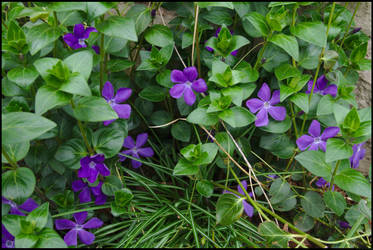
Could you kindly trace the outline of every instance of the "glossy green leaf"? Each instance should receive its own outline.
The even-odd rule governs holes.
[[[47,201],[40,206],[35,209],[26,217],[26,221],[30,222],[33,226],[34,227],[39,231],[44,228],[47,223],[49,211],[49,204]]]
[[[365,57],[367,53],[367,49],[368,43],[362,43],[362,44],[355,48],[353,50],[350,56],[350,60],[355,63],[359,63]]]
[[[9,80],[15,83],[20,87],[26,89],[28,89],[37,78],[39,75],[35,68],[36,67],[30,66],[32,67],[20,67],[14,68],[8,72],[7,76]]]
[[[160,102],[164,100],[166,96],[166,92],[164,88],[158,86],[152,85],[144,88],[139,94],[140,97],[146,100],[153,102]]]
[[[328,191],[324,193],[324,201],[327,207],[331,209],[336,215],[341,216],[343,213],[347,205],[345,200],[342,194],[338,192],[332,191]]]
[[[168,45],[174,41],[172,31],[166,26],[165,26],[158,24],[154,25],[150,28],[144,33],[145,40],[151,44],[156,46],[163,47]]]
[[[353,132],[357,130],[360,126],[360,120],[359,115],[356,108],[354,106],[349,113],[346,116],[343,123],[343,128],[348,130],[351,132]]]
[[[320,151],[315,151],[309,150],[301,153],[296,156],[295,159],[304,167],[310,172],[316,176],[318,176],[322,177],[328,181],[331,177],[332,172],[332,168],[330,164],[326,163],[325,158],[325,153]]]
[[[106,195],[110,196],[114,196],[115,192],[116,191],[122,188],[122,183],[117,176],[113,175],[109,175],[111,176],[107,176],[104,181],[101,188],[103,193]]]
[[[352,146],[348,144],[342,139],[335,138],[331,138],[327,140],[326,151],[326,156],[325,158],[326,162],[330,162],[338,160],[350,158],[351,157],[353,153]]]
[[[363,175],[363,174],[354,169],[348,168],[350,169],[345,169],[338,173],[335,177],[335,184],[342,189],[349,192],[366,197],[371,197],[371,185],[368,181]]]
[[[308,98],[310,97],[307,94],[303,93],[297,93],[289,98],[290,102],[291,101],[306,113],[310,112],[309,111]]]
[[[297,23],[294,28],[292,26],[290,30],[292,34],[303,40],[312,44],[314,44],[321,47],[325,47],[326,45],[327,40],[326,33],[326,28],[324,24],[320,22],[303,22],[301,23]]]
[[[62,163],[71,169],[78,169],[81,167],[80,164],[80,159],[87,155],[87,150],[84,145],[82,140],[80,139],[70,139],[70,140],[66,142],[59,146],[55,154],[54,158]]]
[[[271,246],[281,248],[287,248],[288,246],[289,237],[287,235],[284,231],[277,227],[275,223],[271,221],[265,221],[259,225],[258,230],[261,235],[265,237],[270,244]]]
[[[176,165],[173,172],[173,175],[192,175],[197,174],[199,170],[199,166],[195,165],[191,162],[183,158],[179,160]]]
[[[126,188],[121,188],[123,189],[116,190],[114,195],[115,197],[115,204],[120,207],[125,207],[132,199],[134,197],[130,189]]]
[[[300,73],[298,69],[294,67],[289,64],[285,63],[287,64],[283,64],[278,67],[275,68],[275,75],[277,79],[281,81],[282,80],[300,75]]]
[[[95,151],[100,154],[104,154],[107,159],[112,157],[118,153],[122,147],[125,136],[127,136],[127,131],[117,130],[116,130],[109,128],[102,128],[98,130],[93,134],[93,146]]]
[[[244,16],[244,18],[245,18],[254,26],[256,30],[260,32],[262,36],[267,36],[269,33],[269,28],[267,24],[264,16],[257,12],[251,12]]]
[[[39,238],[37,242],[34,246],[36,248],[67,248],[67,245],[58,233],[52,229],[47,227],[46,227],[40,232],[39,233]]]
[[[102,15],[108,11],[113,8],[118,4],[114,2],[86,2],[87,5],[86,8],[87,13],[90,19],[91,20],[92,20]]]
[[[42,24],[35,26],[32,27],[26,34],[27,43],[29,44],[30,51],[31,55],[34,55],[39,51],[47,46],[52,43],[59,38],[62,34],[61,30],[58,28],[50,26],[46,23],[42,23]]]
[[[202,195],[208,198],[209,197],[213,194],[214,185],[209,181],[207,180],[201,180],[197,182],[196,187],[197,191]]]
[[[108,71],[113,72],[117,72],[122,71],[133,66],[134,64],[135,63],[125,59],[110,59],[112,60],[108,61],[107,66]]]
[[[42,78],[46,81],[49,74],[48,70],[52,69],[60,60],[56,58],[45,57],[39,59],[34,62],[34,65],[36,69],[39,73]]]
[[[182,36],[182,49],[184,49],[192,45],[193,41],[193,34],[189,32],[184,32]]]
[[[36,181],[33,171],[28,168],[24,167],[20,167],[14,170],[10,170],[2,174],[2,194],[5,198],[19,202],[23,201],[27,198],[30,197],[34,190]]]
[[[309,231],[314,227],[315,223],[314,219],[306,214],[304,213],[298,213],[294,218],[294,224],[296,227],[304,232],[308,232]]]
[[[63,62],[67,65],[71,72],[77,72],[81,74],[87,82],[87,80],[88,80],[92,70],[93,62],[93,54],[88,50],[84,51],[83,51],[75,53],[66,58]],[[111,59],[109,62],[112,61]]]
[[[126,17],[131,18],[135,20],[135,28],[138,36],[147,28],[150,23],[152,19],[151,14],[151,9],[146,7],[145,5],[137,4],[136,4],[131,7],[131,9],[126,13]]]
[[[303,197],[301,199],[301,205],[304,210],[306,214],[314,218],[318,218],[323,217],[324,213],[325,207],[323,200],[319,194],[313,191],[307,191]]]
[[[22,160],[27,154],[29,150],[30,146],[30,145],[29,141],[25,141],[23,142],[12,144],[2,144],[3,150],[5,150],[11,159],[12,161],[16,162]],[[2,153],[2,159],[1,157],[2,163],[8,163],[8,162]]]
[[[134,20],[130,18],[119,16],[110,16],[109,18],[104,21],[104,22],[97,25],[96,28],[101,32],[108,36],[118,37],[124,39],[136,42],[138,41]]]
[[[334,105],[336,102],[335,98],[334,98],[330,95],[326,95],[321,98],[319,103],[317,107],[317,116],[324,115],[328,115],[333,113],[333,109]]]
[[[287,115],[284,121],[278,121],[271,119],[269,119],[269,122],[267,126],[259,127],[261,130],[272,133],[284,133],[289,130],[289,129],[291,126],[291,121],[289,117]]]
[[[246,109],[245,108],[236,106],[228,110],[222,111],[224,112],[219,113],[218,117],[227,123],[234,128],[237,127],[241,127],[246,126],[251,123],[255,121],[256,117],[250,112]]]
[[[97,122],[115,119],[118,119],[118,115],[112,108],[103,98],[94,96],[82,97],[75,105],[75,108],[73,109],[74,115],[78,120],[82,121]]]
[[[207,108],[197,108],[188,115],[187,120],[187,121],[191,123],[198,124],[202,125],[207,126],[215,125],[219,120],[219,119],[216,114],[211,113],[207,113]]]
[[[68,104],[73,95],[57,90],[56,90],[51,87],[47,85],[43,85],[45,86],[40,87],[37,92],[35,98],[35,113],[39,115],[43,114],[49,110],[55,107],[62,106]]]
[[[244,209],[242,199],[235,196],[235,195],[228,193],[224,194],[222,194],[219,198],[216,205],[216,223],[225,226],[229,225],[233,223],[240,218]]]
[[[172,71],[167,69],[157,74],[156,79],[157,83],[162,86],[168,88],[172,88],[174,84],[171,80],[170,76]]]
[[[272,36],[269,40],[271,42],[283,49],[292,57],[297,61],[299,60],[299,48],[298,43],[295,37],[286,35],[281,33],[280,34],[276,34]]]
[[[286,182],[279,178],[277,178],[271,185],[269,193],[271,197],[270,200],[272,204],[276,204],[281,202],[288,197],[290,190],[290,185]]]
[[[286,134],[273,134],[269,135],[263,135],[260,140],[259,146],[267,150],[280,158],[285,159],[289,159],[293,153],[295,146],[294,144]]]
[[[197,2],[197,3],[200,8],[215,7],[223,7],[231,9],[235,8],[234,7],[232,2]]]
[[[18,215],[10,214],[3,214],[2,217],[2,224],[4,225],[8,232],[14,236],[20,234],[21,230],[21,220],[25,220],[23,219],[26,218]]]
[[[15,239],[15,248],[33,248],[38,240],[38,236],[34,234],[29,234],[21,233],[17,235]]]
[[[171,133],[174,138],[180,141],[187,142],[191,141],[190,140],[192,129],[189,123],[183,121],[179,121],[171,126]]]
[[[55,2],[51,4],[50,9],[55,11],[58,12],[63,12],[68,11],[79,10],[86,11],[86,3],[84,2]]]
[[[273,206],[275,210],[284,212],[292,210],[296,206],[297,202],[296,196],[295,196],[293,191],[290,191],[288,195],[285,199],[278,203],[274,204],[273,205]]]

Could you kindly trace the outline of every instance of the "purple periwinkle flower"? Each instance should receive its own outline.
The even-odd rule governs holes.
[[[247,100],[246,105],[253,114],[259,111],[256,115],[257,119],[255,121],[256,127],[267,126],[269,121],[268,118],[268,112],[272,118],[278,121],[283,121],[286,117],[286,111],[285,107],[279,106],[273,106],[280,102],[280,91],[276,90],[274,91],[271,98],[271,93],[270,89],[266,83],[263,83],[262,87],[258,92],[258,97],[261,99],[254,98]]]
[[[119,118],[126,119],[130,118],[131,110],[131,106],[128,104],[119,104],[125,101],[131,96],[132,92],[133,91],[129,88],[119,88],[115,96],[114,95],[114,89],[112,84],[108,81],[107,81],[104,86],[102,90],[102,95],[105,99],[111,106],[116,113],[118,114]],[[108,120],[103,122],[104,126],[106,126],[112,123],[115,119],[111,120]]]
[[[361,29],[361,27],[356,27],[358,28],[354,28],[350,33],[350,34],[354,34],[360,31]]]
[[[10,205],[10,209],[9,214],[13,214],[22,216],[26,216],[25,215],[21,210],[23,210],[27,212],[31,212],[32,211],[36,208],[38,207],[38,205],[32,198],[28,198],[23,204],[19,206],[14,202],[3,197],[2,198],[2,203]]]
[[[299,149],[302,151],[306,150],[308,147],[308,150],[316,150],[316,151],[320,148],[321,150],[325,152],[326,150],[326,141],[330,138],[335,137],[339,132],[340,131],[339,127],[330,127],[326,128],[320,137],[320,124],[317,120],[313,120],[308,130],[308,132],[311,136],[307,135],[303,135],[296,140],[296,143]]]
[[[352,228],[351,227],[348,222],[343,221],[339,221],[338,223],[340,227],[344,229],[348,228]]]
[[[217,29],[214,36],[217,37],[218,37],[219,34],[221,30],[221,27],[217,28]],[[210,52],[213,52],[214,50],[214,49],[208,46],[204,46],[206,47],[204,48]],[[232,54],[230,55],[237,56],[238,50],[235,50],[230,53]],[[233,35],[233,31],[231,29],[230,31],[231,35]]]
[[[72,48],[73,49],[85,48],[87,45],[86,46],[85,41],[89,36],[91,32],[98,32],[94,27],[90,27],[84,28],[84,24],[76,24],[73,29],[73,33],[69,33],[65,34],[63,38],[66,44]]]
[[[136,144],[134,141],[132,137],[131,136],[127,136],[124,141],[123,146],[127,148],[128,149],[121,152],[121,153],[133,156],[134,157],[140,159],[140,156],[145,157],[151,157],[155,154],[154,153],[153,149],[150,147],[142,147],[146,142],[148,138],[148,134],[147,133],[143,133],[136,136]],[[132,164],[133,168],[137,168],[141,166],[142,164],[141,162],[131,159]],[[120,161],[124,161],[126,158],[125,156],[119,155]]]
[[[185,68],[183,71],[177,70],[172,70],[171,75],[171,81],[179,84],[175,84],[170,90],[170,94],[173,98],[180,99],[184,94],[184,99],[187,105],[192,106],[196,100],[196,96],[193,90],[197,92],[203,92],[207,91],[207,86],[205,82],[202,78],[197,79],[198,73],[195,66]]]
[[[3,224],[2,225],[2,248],[14,248],[15,246],[15,239],[13,235],[9,233]]]
[[[95,45],[93,45],[92,48],[95,52],[96,54],[100,54],[100,47]]]
[[[97,155],[83,157],[80,161],[81,168],[78,171],[78,177],[81,178],[87,178],[87,179],[90,183],[94,183],[96,180],[98,176],[99,173],[103,176],[108,176],[110,175],[110,171],[104,163],[105,158],[103,154],[95,154]]]
[[[269,174],[268,177],[271,177],[266,179],[270,180],[278,178],[278,176],[274,174]]]
[[[95,198],[95,205],[101,205],[105,204],[107,196],[102,193],[101,188],[101,187],[103,183],[101,180],[98,185],[94,187],[89,187],[87,183],[86,183],[81,180],[77,180],[72,183],[72,188],[74,192],[78,192],[81,191],[79,195],[80,204],[81,203],[90,202],[91,200],[91,192]]]
[[[244,208],[244,210],[247,215],[247,216],[252,217],[254,212],[254,208],[245,200],[242,200]],[[246,196],[240,185],[237,185],[237,189],[239,193],[246,197]],[[241,182],[242,186],[247,190],[247,180],[246,182],[245,180]],[[241,197],[229,191],[225,190],[224,189],[223,193],[230,193],[234,195],[239,198],[241,198]],[[253,196],[252,192],[249,193],[250,197],[254,197]]]
[[[313,93],[320,93],[321,95],[325,95],[329,94],[333,97],[337,97],[336,96],[338,92],[337,85],[333,84],[327,86],[328,81],[325,76],[326,75],[321,75],[317,80],[315,84]],[[313,84],[313,80],[310,80],[308,83],[308,88],[306,92],[304,93],[310,94],[312,89]]]
[[[102,221],[96,217],[92,218],[87,222],[83,224],[87,217],[88,212],[84,211],[85,212],[80,212],[73,215],[76,222],[66,219],[55,219],[55,225],[57,230],[61,230],[72,229],[64,236],[64,240],[67,246],[77,245],[77,235],[84,244],[88,245],[92,244],[95,238],[94,234],[83,229],[99,228],[103,225]]]
[[[156,14],[156,9],[153,9],[151,12],[151,17],[154,18]]]
[[[365,143],[366,142],[359,144],[357,144],[353,145],[352,150],[353,148],[353,154],[350,158],[350,163],[352,168],[358,168],[359,166],[359,161],[364,158],[366,150],[363,147],[363,146]]]
[[[318,186],[320,188],[326,187],[330,187],[330,183],[325,180],[324,178],[320,177],[316,183],[315,182],[316,186]],[[333,184],[332,190],[334,191],[334,186]]]

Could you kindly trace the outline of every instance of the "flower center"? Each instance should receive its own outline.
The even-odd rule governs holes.
[[[192,84],[192,82],[188,81],[184,83],[188,86],[191,86]]]
[[[84,46],[85,44],[84,40],[85,42],[85,39],[79,39],[78,42],[81,46]]]
[[[263,107],[266,109],[270,108],[271,106],[269,102],[264,102]]]
[[[11,201],[9,201],[9,205],[13,208],[17,208],[17,204],[15,202]]]
[[[14,246],[14,241],[8,240],[6,240],[5,244],[7,248],[13,248]]]
[[[135,146],[134,148],[132,148],[133,153],[135,153],[136,154],[138,150]]]
[[[92,161],[89,163],[89,167],[91,168],[95,168],[96,167],[96,163]]]
[[[83,226],[81,225],[76,225],[75,228],[77,230],[82,230],[83,228]]]
[[[320,139],[320,137],[317,137],[314,139],[314,143],[318,144],[319,143],[323,140]]]

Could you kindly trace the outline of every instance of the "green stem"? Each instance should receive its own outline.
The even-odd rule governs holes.
[[[84,142],[88,150],[90,155],[94,155],[94,152],[90,145],[86,136],[86,134],[83,126],[80,120],[77,120],[78,124],[78,126],[82,135],[83,139]],[[75,106],[73,101],[71,98],[70,102],[73,109],[75,108]]]
[[[342,48],[344,42],[346,37],[347,37],[348,32],[351,26],[353,20],[360,5],[360,1],[359,3],[358,1],[355,7],[355,9],[350,21],[348,26],[346,30],[345,31],[340,47]]]
[[[197,129],[193,123],[193,126],[197,139],[200,145],[202,143],[198,132]]]
[[[341,160],[338,160],[336,164],[335,168],[332,175],[329,189],[331,191],[334,184],[334,178],[338,169],[339,166],[341,162]]]
[[[292,22],[292,27],[296,26],[295,25],[296,15],[297,11],[296,11],[298,7],[298,6],[299,5],[295,4],[293,9]],[[292,63],[294,67],[296,67],[296,63],[294,58],[292,58]]]
[[[10,165],[15,169],[17,169],[19,167],[17,163],[18,162],[13,161],[6,151],[4,146],[2,146],[2,153]]]
[[[103,205],[99,206],[93,207],[88,207],[76,210],[74,210],[58,214],[50,216],[53,218],[59,217],[75,213],[79,212],[90,211],[101,209],[111,208],[110,207],[112,206],[110,205]]]
[[[101,55],[100,62],[100,92],[101,94],[104,84],[104,63],[105,59],[104,42],[104,34],[101,34],[100,49],[100,57]],[[103,23],[104,19],[104,16],[101,16],[101,20]]]
[[[294,130],[295,131],[296,139],[298,139],[299,135],[297,129],[295,118],[295,115],[292,102],[290,102],[290,107],[292,115],[292,119]]]
[[[292,163],[297,152],[298,151],[294,151],[294,152],[289,161],[286,167],[285,172],[287,172],[288,171],[290,166],[291,166],[291,162]]]
[[[264,53],[265,49],[272,34],[273,33],[270,33],[264,42],[264,44],[260,52],[254,67],[255,70],[258,70],[261,64],[262,57]]]
[[[247,52],[234,66],[232,69],[235,69],[244,59],[245,58],[257,47],[265,43],[266,42],[262,42],[256,45]]]
[[[57,50],[57,43],[58,39],[56,39],[54,43],[53,56],[55,58],[56,58]],[[53,11],[53,15],[54,15],[55,22],[54,25],[56,29],[58,25],[58,20],[57,16],[56,11]]]

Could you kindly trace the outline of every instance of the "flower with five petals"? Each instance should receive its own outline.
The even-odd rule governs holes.
[[[136,144],[134,141],[132,137],[131,136],[127,136],[124,141],[123,146],[127,148],[128,149],[121,152],[121,153],[133,156],[134,157],[140,159],[140,156],[145,157],[151,157],[155,154],[154,153],[153,149],[150,147],[142,147],[146,142],[148,138],[148,134],[147,133],[143,133],[136,136]],[[136,160],[131,160],[133,168],[137,168],[141,166],[143,164],[142,163]],[[122,155],[119,155],[120,161],[125,161],[126,157]]]
[[[75,50],[75,49],[84,48],[88,46],[85,44],[85,41],[89,36],[91,32],[98,32],[94,27],[90,27],[84,28],[84,24],[76,24],[73,29],[73,33],[67,33],[63,38],[67,45],[71,47],[71,48]]]

